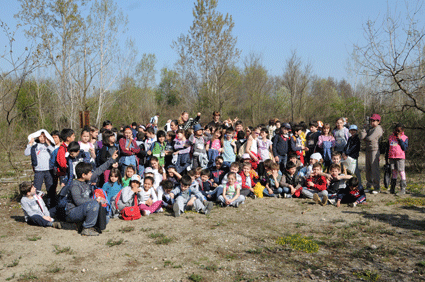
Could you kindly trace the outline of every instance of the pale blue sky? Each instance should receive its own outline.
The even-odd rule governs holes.
[[[241,66],[245,56],[254,53],[262,55],[264,65],[271,75],[282,75],[285,62],[295,49],[304,62],[310,62],[313,68],[313,73],[321,77],[333,77],[339,80],[344,78],[351,81],[346,71],[346,65],[352,51],[354,43],[364,44],[363,25],[369,19],[374,20],[381,17],[386,13],[388,5],[402,14],[405,9],[405,1],[365,0],[348,1],[340,0],[315,1],[311,0],[288,1],[232,0],[221,0],[218,4],[218,11],[232,15],[235,26],[233,33],[237,38],[237,46],[242,52],[239,62]],[[134,39],[140,59],[143,53],[154,53],[158,61],[156,66],[158,77],[161,67],[172,67],[177,59],[176,53],[171,47],[172,42],[182,33],[187,33],[193,21],[192,11],[194,0],[186,1],[156,0],[123,0],[117,2],[129,19],[128,30],[128,35]],[[0,19],[12,26],[17,25],[13,16],[19,9],[19,2],[9,0],[0,0],[1,5],[0,14]],[[26,38],[19,34],[16,38],[19,46],[27,45]],[[6,44],[3,34],[0,34],[0,48]]]

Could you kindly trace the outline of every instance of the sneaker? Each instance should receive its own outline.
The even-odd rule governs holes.
[[[254,193],[251,197],[251,198],[255,200],[257,197]]]
[[[159,212],[157,213],[161,213],[164,212],[163,208],[162,207],[156,211]]]
[[[146,216],[150,215],[152,213],[150,211],[146,210],[145,213]]]
[[[236,202],[234,205],[235,208],[238,208],[239,204],[239,202]]]
[[[81,235],[86,236],[97,236],[100,234],[93,229],[95,228],[83,228],[82,232],[81,230]]]
[[[332,205],[336,205],[336,200],[334,199],[328,199],[328,200]]]
[[[214,206],[212,202],[208,202],[205,209],[204,213],[205,215],[209,214],[211,210],[212,210]]]
[[[146,210],[142,210],[141,212],[142,216],[146,216],[147,215],[147,211]]]
[[[278,193],[277,198],[282,198],[282,196],[283,195],[279,194]]]
[[[180,216],[180,212],[179,207],[177,203],[174,203],[173,207],[174,217],[178,217]]]
[[[372,189],[371,194],[377,194],[381,192],[378,190],[373,190]]]
[[[313,199],[316,204],[319,204],[320,202],[320,198],[316,192],[313,196]]]
[[[53,222],[52,225],[52,227],[58,229],[62,229],[62,226],[60,222]]]
[[[327,205],[328,197],[329,196],[325,195],[322,197],[322,200],[320,204],[323,206]]]

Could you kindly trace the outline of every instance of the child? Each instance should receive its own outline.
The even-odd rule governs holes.
[[[181,213],[184,213],[185,209],[194,208],[198,212],[202,211],[205,214],[209,214],[213,206],[213,202],[208,202],[206,207],[202,202],[203,196],[200,192],[190,187],[193,180],[187,175],[182,177],[180,183],[180,187],[173,189],[169,194],[171,198],[176,200],[173,206],[174,216],[179,217]]]
[[[323,130],[322,135],[319,136],[317,145],[321,150],[324,161],[325,167],[327,168],[330,166],[331,162],[331,155],[332,149],[335,145],[335,139],[330,133],[330,125],[326,122],[323,126]]]
[[[92,159],[95,160],[96,158],[95,150],[93,145],[90,141],[90,131],[87,129],[83,129],[81,133],[80,138],[81,140],[77,143],[80,145],[80,149],[89,154]]]
[[[344,153],[342,153],[342,159],[340,163],[346,170],[347,174],[352,175],[353,175],[356,173],[357,161],[354,159],[348,156]]]
[[[189,138],[189,141],[193,149],[192,154],[193,157],[192,162],[192,169],[198,168],[199,167],[203,168],[207,167],[208,163],[208,158],[206,150],[206,144],[208,140],[207,136],[203,136],[203,129],[200,123],[193,126],[194,135],[193,133]]]
[[[302,164],[304,165],[304,160],[303,151],[305,150],[309,150],[302,144],[302,140],[300,136],[303,130],[301,126],[295,126],[293,131],[294,135],[290,137],[291,143],[290,142],[291,149],[292,151],[296,153],[296,154],[299,158]]]
[[[223,165],[224,161],[224,160],[222,156],[218,156],[215,161],[215,166],[211,168],[212,183],[212,187],[214,187],[214,188],[221,184],[223,178],[227,173],[229,170],[229,168]]]
[[[52,146],[55,145],[54,146],[55,150],[59,148],[61,144],[61,140],[60,138],[59,131],[57,130],[53,130],[50,134],[52,137],[54,141],[54,144],[52,144]]]
[[[345,182],[345,180],[352,178],[352,176],[341,174],[341,167],[339,164],[333,163],[330,167],[330,172],[327,190],[328,192],[328,197],[331,198],[337,194],[340,189],[344,189],[346,187]]]
[[[341,153],[337,151],[333,152],[332,151],[332,156],[331,160],[333,162],[330,164],[338,164],[341,168],[341,174],[342,172],[345,176],[347,173],[346,168],[345,166],[341,164]],[[330,172],[330,166],[328,169],[328,172]]]
[[[278,186],[282,187],[283,193],[284,198],[299,197],[302,189],[303,179],[296,173],[297,171],[297,167],[295,163],[291,161],[288,161],[286,168],[286,170],[282,176]]]
[[[52,227],[60,229],[61,227],[60,222],[55,222],[53,218],[50,217],[50,214],[41,196],[37,194],[36,187],[30,182],[24,182],[19,185],[21,199],[20,203],[25,215],[25,220],[28,224],[32,225],[36,225],[46,227]]]
[[[92,164],[81,162],[75,168],[77,179],[72,181],[69,191],[68,202],[65,209],[66,217],[66,221],[73,223],[82,222],[82,228],[81,235],[88,236],[99,236],[98,232],[94,227],[98,219],[100,203],[103,200],[99,198],[95,199],[92,199],[92,189],[89,184],[96,182],[97,178],[110,166],[118,160],[118,153],[116,150],[109,160],[99,167],[92,173]]]
[[[165,162],[164,166],[167,167],[172,164],[173,154],[174,140],[176,136],[176,134],[172,131],[168,131],[166,137],[166,144],[164,162]]]
[[[80,145],[76,142],[74,141],[70,143],[69,144],[67,148],[69,154],[67,158],[67,173],[65,177],[63,179],[61,183],[66,185],[70,185],[76,174],[75,172],[75,168],[78,163],[83,162],[87,163],[93,166],[94,168],[94,160],[90,157],[89,153],[87,153],[82,150],[80,150]]]
[[[112,168],[109,175],[109,179],[107,183],[104,184],[102,188],[106,194],[108,199],[109,203],[111,203],[112,198],[116,196],[118,193],[123,187],[123,183],[121,178],[121,174],[118,168]]]
[[[154,128],[152,127],[148,127],[145,133],[145,135],[146,139],[145,139],[144,143],[146,150],[149,150],[155,141],[157,141]]]
[[[167,180],[163,180],[160,184],[159,188],[157,189],[162,190],[162,206],[166,208],[172,208],[172,206],[174,203],[174,199],[171,199],[170,194],[170,193],[174,187],[173,183],[171,181]]]
[[[243,204],[245,199],[244,195],[240,195],[240,184],[236,182],[236,173],[232,172],[231,171],[228,175],[228,181],[224,187],[223,192],[218,198],[221,203],[221,206],[225,206],[226,207],[230,205],[235,207],[238,208],[239,204]]]
[[[366,144],[366,163],[365,167],[367,184],[366,185],[366,189],[370,189],[372,186],[374,187],[373,194],[376,194],[380,192],[380,179],[379,160],[380,156],[379,145],[379,140],[383,134],[383,130],[380,125],[381,119],[380,115],[374,113],[369,119],[369,124],[365,125],[364,129],[360,131],[360,139],[364,140]]]
[[[133,175],[130,181],[130,185],[125,187],[121,190],[121,194],[119,198],[115,197],[115,199],[112,199],[111,205],[114,211],[114,213],[121,213],[124,208],[127,207],[132,207],[136,205],[139,205],[139,201],[142,197],[142,193],[143,189],[139,187],[141,186],[141,179],[139,175],[135,174],[136,175]],[[116,206],[118,206],[118,210],[115,210]]]
[[[346,188],[339,191],[337,195],[337,201],[336,206],[339,207],[341,203],[346,203],[354,207],[358,204],[362,204],[360,203],[366,204],[366,196],[364,191],[362,187],[359,187],[359,183],[357,179],[358,178],[353,177],[347,181],[347,186]]]
[[[63,129],[60,134],[60,136],[63,141],[57,153],[56,160],[57,166],[58,164],[57,170],[57,174],[60,180],[63,181],[61,180],[65,177],[67,170],[67,165],[66,154],[68,150],[67,149],[68,145],[75,140],[75,134],[73,130],[71,129]]]
[[[260,158],[258,166],[258,173],[260,177],[265,175],[264,165],[264,161],[265,161],[271,158],[270,157],[272,150],[272,142],[268,139],[267,134],[268,136],[268,129],[264,127],[260,129],[260,137],[257,141],[258,151]]]
[[[332,133],[335,139],[335,145],[334,150],[341,153],[343,152],[348,140],[349,136],[349,130],[344,126],[344,122],[343,118],[339,118],[336,122],[336,127],[333,131]]]
[[[280,197],[283,191],[283,189],[279,187],[280,178],[279,173],[279,165],[275,163],[272,163],[269,171],[267,171],[266,176],[266,183],[265,188],[262,193],[266,196],[271,197]]]
[[[321,154],[319,153],[315,153],[310,156],[310,165],[308,166],[303,167],[299,172],[299,176],[305,179],[310,177],[311,171],[312,173],[312,168],[315,163],[319,163],[321,164],[323,160]]]
[[[242,167],[243,167],[242,171],[239,175],[241,176],[241,189],[240,194],[246,197],[250,196],[254,198],[255,199],[256,197],[254,193],[255,182],[254,182],[250,172],[251,172],[252,167],[250,163],[244,163]]]
[[[127,166],[124,173],[124,177],[122,179],[122,186],[124,187],[129,186],[129,183],[131,178],[136,172],[135,167],[131,165],[130,165],[128,166]]]
[[[97,141],[99,133],[99,132],[98,128],[94,126],[90,126],[90,141],[89,141],[93,146],[96,151],[98,149],[97,145]]]
[[[186,139],[185,135],[185,131],[183,129],[179,129],[177,132],[176,138],[174,141],[174,150],[175,152],[173,154],[178,157],[177,158],[175,165],[176,171],[180,174],[182,174],[190,165],[190,152],[191,148],[189,143]]]
[[[157,211],[162,213],[162,200],[158,200],[156,193],[156,192],[153,187],[154,181],[153,177],[144,177],[143,190],[141,193],[141,197],[139,200],[139,209],[140,209],[143,216],[148,216],[148,215]]]
[[[233,137],[233,133],[234,131],[232,127],[226,129],[226,132],[224,138],[222,142],[223,151],[222,156],[224,161],[224,165],[228,166],[236,160],[236,146],[235,142],[232,137]]]
[[[178,186],[180,180],[182,176],[176,171],[174,166],[172,165],[170,165],[167,169],[167,175],[166,179],[173,183],[174,187]]]
[[[52,175],[50,171],[50,159],[53,152],[55,150],[51,144],[54,140],[47,131],[43,130],[35,134],[36,135],[35,139],[31,137],[27,146],[24,153],[27,156],[31,156],[31,162],[34,172],[34,185],[37,191],[41,191],[42,184],[45,183],[46,190],[49,194],[50,189],[56,189],[56,187],[52,188],[53,184],[53,180]],[[34,134],[29,135],[34,136]]]
[[[216,159],[223,151],[221,143],[221,140],[222,134],[220,130],[216,130],[213,135],[212,139],[208,141],[206,145],[206,149],[208,152],[208,157],[209,161],[208,164],[208,168],[212,168]]]
[[[320,135],[320,131],[318,131],[318,125],[317,121],[310,121],[309,126],[310,131],[306,136],[306,147],[309,149],[305,151],[305,163],[308,164],[310,163],[310,156],[314,153],[316,152],[316,146]]]
[[[289,124],[285,123],[280,127],[279,132],[273,139],[273,146],[272,144],[273,151],[273,155],[276,163],[279,164],[280,170],[282,172],[284,172],[287,161],[288,145],[289,137],[288,133],[290,128]]]
[[[152,172],[154,176],[154,188],[156,192],[161,181],[166,178],[166,174],[164,169],[159,165],[159,161],[157,157],[153,156],[151,159],[150,163],[151,167],[146,169],[145,171],[147,170]]]
[[[103,146],[100,150],[99,155],[99,165],[101,165],[107,162],[116,151],[118,152],[118,149],[115,143],[116,138],[114,133],[113,132],[109,130],[105,130],[103,134],[102,135],[102,142]],[[119,163],[115,162],[104,172],[104,178],[101,180],[107,181],[108,178],[109,180],[109,175],[110,169],[114,167],[118,169],[118,164]],[[103,185],[104,182],[100,182],[98,186]]]
[[[344,149],[344,152],[346,156],[351,158],[355,160],[355,169],[353,173],[351,174],[355,174],[359,182],[359,185],[362,186],[362,184],[359,167],[358,166],[358,160],[360,149],[360,140],[358,134],[357,135],[358,127],[355,125],[350,125],[349,129],[349,133],[351,134]]]
[[[212,183],[209,179],[210,177],[210,173],[209,169],[202,169],[200,173],[200,177],[196,179],[199,185],[199,190],[205,197],[209,191],[210,193],[212,187]]]
[[[157,141],[154,142],[151,149],[147,152],[148,155],[152,155],[158,159],[159,166],[163,167],[165,163],[166,149],[167,143],[165,142],[166,136],[165,132],[163,130],[159,130],[157,133]]]
[[[392,172],[392,177],[391,182],[390,193],[393,194],[395,193],[395,188],[397,180],[397,173],[399,173],[401,178],[400,185],[401,190],[397,195],[404,195],[406,187],[405,160],[405,152],[408,147],[408,137],[404,133],[404,128],[402,124],[399,123],[395,125],[393,134],[389,135],[389,147],[388,156]]]
[[[303,163],[301,163],[301,162],[298,158],[296,153],[294,152],[292,152],[288,154],[288,162],[290,161],[294,163],[296,165],[297,169],[302,169],[303,167]]]
[[[126,138],[121,138],[119,141],[119,145],[121,157],[120,159],[121,169],[121,173],[124,174],[127,166],[132,165],[135,167],[137,166],[137,161],[136,156],[140,151],[140,147],[137,145],[136,140],[133,139],[133,135],[132,128],[129,126],[125,126],[124,129],[124,137]]]
[[[136,136],[136,144],[139,146],[140,150],[138,154],[136,154],[138,166],[136,166],[136,170],[138,175],[143,175],[145,167],[146,161],[147,152],[146,151],[143,140],[144,140],[144,133],[142,132],[138,132]]]
[[[312,168],[312,172],[309,178],[308,177],[305,182],[306,186],[307,187],[303,187],[302,194],[307,198],[313,199],[316,203],[320,203],[322,205],[326,205],[328,200],[328,193],[326,190],[326,177],[321,175],[322,171],[322,167],[320,163],[315,163]]]

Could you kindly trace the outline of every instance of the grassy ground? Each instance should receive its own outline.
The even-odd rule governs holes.
[[[106,231],[98,237],[83,237],[76,232],[74,224],[66,224],[63,230],[28,226],[23,221],[23,214],[18,203],[12,200],[17,184],[2,184],[0,192],[0,217],[3,225],[0,231],[0,280],[19,281],[60,281],[64,280],[89,281],[312,281],[423,281],[425,277],[425,187],[423,175],[408,173],[408,189],[410,194],[401,198],[385,192],[375,195],[367,195],[367,204],[353,208],[316,205],[305,199],[278,199],[270,198],[253,200],[249,199],[239,208],[215,208],[209,216],[188,212],[176,219],[168,213],[150,215],[133,222],[114,219],[109,223]]]

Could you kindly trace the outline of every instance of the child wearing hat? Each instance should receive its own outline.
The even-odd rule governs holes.
[[[193,155],[192,164],[192,169],[199,167],[205,168],[208,164],[208,158],[206,149],[206,145],[208,141],[207,137],[203,135],[203,129],[200,123],[197,124],[193,126],[193,128],[194,133],[188,139],[190,143],[193,148],[193,150],[192,157]]]

